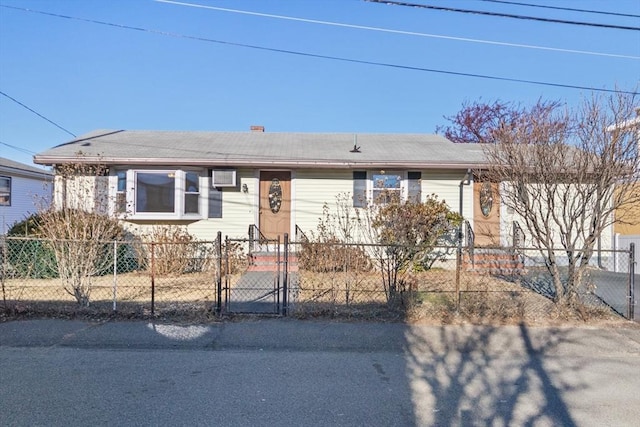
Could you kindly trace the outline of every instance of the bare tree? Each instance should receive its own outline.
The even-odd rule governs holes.
[[[479,101],[463,103],[462,109],[453,116],[444,116],[452,124],[448,126],[436,126],[436,132],[441,133],[448,139],[457,143],[495,143],[498,130],[504,127],[512,127],[527,117],[537,112],[543,112],[556,109],[562,104],[558,101],[545,101],[539,100],[531,109],[511,102],[497,100],[490,103],[484,103]]]
[[[487,144],[484,148],[489,167],[486,173],[489,180],[502,183],[501,201],[522,220],[534,246],[538,248],[552,279],[555,302],[559,305],[582,311],[578,292],[598,240],[617,219],[614,214],[626,206],[640,202],[640,189],[635,185],[639,163],[637,134],[628,128],[614,125],[627,122],[634,116],[634,96],[617,93],[608,97],[594,96],[586,100],[575,110],[560,109],[557,103],[539,103],[529,109],[521,110],[516,120],[501,123],[491,131],[496,144]]]

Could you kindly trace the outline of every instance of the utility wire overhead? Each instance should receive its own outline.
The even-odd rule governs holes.
[[[119,28],[191,40],[195,40],[225,45],[292,55],[367,65],[434,73],[486,79],[497,81],[503,81],[571,89],[586,90],[595,92],[618,93],[636,95],[637,92],[564,84],[512,78],[485,75],[418,67],[348,58],[275,48],[247,44],[186,35],[144,28],[106,22],[92,19],[82,18],[10,6],[0,5],[1,7],[13,9],[50,16]]]
[[[30,150],[20,147],[19,147],[0,141],[0,145],[4,145],[5,146],[16,150],[22,152],[26,154],[36,154],[36,153]]]
[[[43,119],[61,130],[74,137],[76,137],[76,135],[71,132],[48,118],[29,107],[23,103],[19,101],[5,93],[1,91],[0,90],[0,94],[4,96],[19,105]]]
[[[349,28],[398,34],[458,41],[502,46],[553,51],[567,53],[622,58],[639,60],[640,56],[628,55],[569,49],[530,45],[468,38],[440,35],[391,29],[351,24],[294,17],[290,16],[270,14],[250,11],[226,8],[169,0],[154,0],[155,2],[175,5],[234,13],[255,16],[324,25]]]
[[[454,12],[492,16],[526,20],[530,20],[543,22],[564,24],[595,27],[613,29],[625,30],[640,31],[640,27],[618,25],[579,21],[564,20],[531,16],[485,11],[438,6],[389,0],[363,0],[367,2],[408,7]]]
[[[576,12],[596,14],[616,16],[625,17],[640,18],[640,15],[623,13],[602,11],[585,9],[544,5],[518,2],[503,0],[476,0],[485,2],[505,4],[521,6],[537,8],[559,10]]]

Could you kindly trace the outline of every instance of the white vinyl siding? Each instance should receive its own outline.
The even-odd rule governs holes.
[[[218,231],[222,232],[223,239],[227,236],[231,238],[248,238],[248,226],[257,222],[257,210],[259,182],[253,170],[245,169],[239,169],[236,173],[236,187],[228,188],[222,188],[222,218],[207,218],[188,224],[188,230],[199,239],[206,240],[211,240],[215,239]],[[210,185],[210,176],[206,179],[207,190]],[[242,189],[246,184],[246,192]]]
[[[513,222],[517,221],[520,226],[523,230],[525,235],[525,246],[532,246],[532,240],[531,233],[527,230],[525,222],[522,217],[506,206],[503,202],[501,205],[501,243],[506,246],[512,245]],[[614,230],[613,225],[608,225],[603,231],[600,237],[600,246],[602,250],[609,250],[614,248]],[[552,225],[551,229],[554,234],[553,241],[558,242],[556,247],[561,248],[560,231],[559,226],[555,225],[555,227]],[[558,198],[555,203],[560,218],[564,217],[564,214],[561,212],[564,207],[562,201]],[[505,190],[511,184],[502,182],[500,191],[504,194]],[[570,195],[574,187],[570,187],[575,184],[569,184],[568,190]],[[579,240],[576,244],[581,245],[583,241]],[[594,263],[595,255],[590,262]],[[584,234],[587,234],[586,229]]]
[[[353,191],[353,170],[319,170],[317,171],[297,171],[295,182],[295,223],[305,231],[316,231],[319,219],[322,215],[325,202],[331,210],[335,212],[336,204],[336,195],[345,194],[350,196]],[[421,173],[421,187],[422,201],[427,196],[435,193],[440,200],[445,200],[450,208],[457,212],[459,208],[459,183],[464,177],[465,172],[448,172],[416,171]],[[463,215],[467,218],[472,218],[472,208],[473,196],[472,185],[464,187],[464,210]],[[402,185],[406,185],[405,179]]]
[[[451,210],[459,213],[460,203],[460,183],[465,177],[466,172],[462,171],[449,172],[447,171],[422,171],[422,199],[424,199],[432,194],[436,194],[439,200],[444,200]],[[463,210],[462,215],[465,220],[472,221],[473,217],[473,183],[463,186]]]
[[[340,194],[348,195],[350,196],[353,190],[353,170],[298,170],[295,175],[295,187],[294,200],[295,214],[294,219],[296,224],[305,232],[312,231],[317,231],[318,219],[323,215],[323,207],[326,202],[330,209],[335,210],[336,202],[336,197]]]
[[[51,200],[52,194],[52,177],[40,179],[11,175],[3,173],[3,176],[11,176],[11,206],[0,206],[0,220],[3,222],[0,225],[0,234],[5,234],[12,225],[39,211],[40,209],[47,208]]]

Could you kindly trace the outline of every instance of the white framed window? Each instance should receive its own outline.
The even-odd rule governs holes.
[[[371,199],[374,204],[386,204],[393,200],[403,200],[404,193],[403,190],[404,172],[393,171],[393,172],[380,171],[378,172],[372,172],[370,180],[371,186]]]
[[[353,171],[353,206],[358,208],[365,207],[370,203],[377,204],[383,204],[387,203],[395,198],[399,200],[409,200],[413,202],[421,202],[422,198],[422,171],[387,171],[383,170],[361,171],[356,171]]]
[[[199,204],[200,196],[200,188],[199,177],[198,173],[194,172],[185,172],[185,188],[184,186],[185,193],[184,210],[184,214],[199,214],[200,212]]]
[[[11,206],[11,177],[0,176],[0,206]]]
[[[199,219],[204,217],[204,209],[200,190],[207,178],[205,170],[159,169],[131,169],[127,170],[121,169],[113,172],[113,184],[115,196],[114,211],[118,214],[133,219]]]
[[[117,181],[116,188],[116,202],[115,200],[116,208],[116,212],[121,214],[126,212],[127,202],[127,174],[125,170],[116,171],[116,177]]]
[[[134,187],[135,195],[134,214],[165,213],[176,213],[176,171],[135,171],[134,176]]]

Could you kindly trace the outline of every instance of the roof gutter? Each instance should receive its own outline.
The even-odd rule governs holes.
[[[395,167],[406,169],[411,168],[422,169],[426,168],[435,169],[467,169],[471,167],[485,167],[487,163],[464,163],[460,162],[442,163],[434,163],[394,161],[360,161],[354,162],[350,161],[312,160],[299,161],[293,160],[274,160],[270,161],[260,160],[232,159],[194,159],[186,158],[182,159],[152,158],[137,159],[133,158],[91,157],[60,157],[34,156],[34,164],[52,165],[73,163],[88,164],[158,166],[200,166],[204,167],[221,166],[246,167],[274,167],[328,169],[386,168]]]

